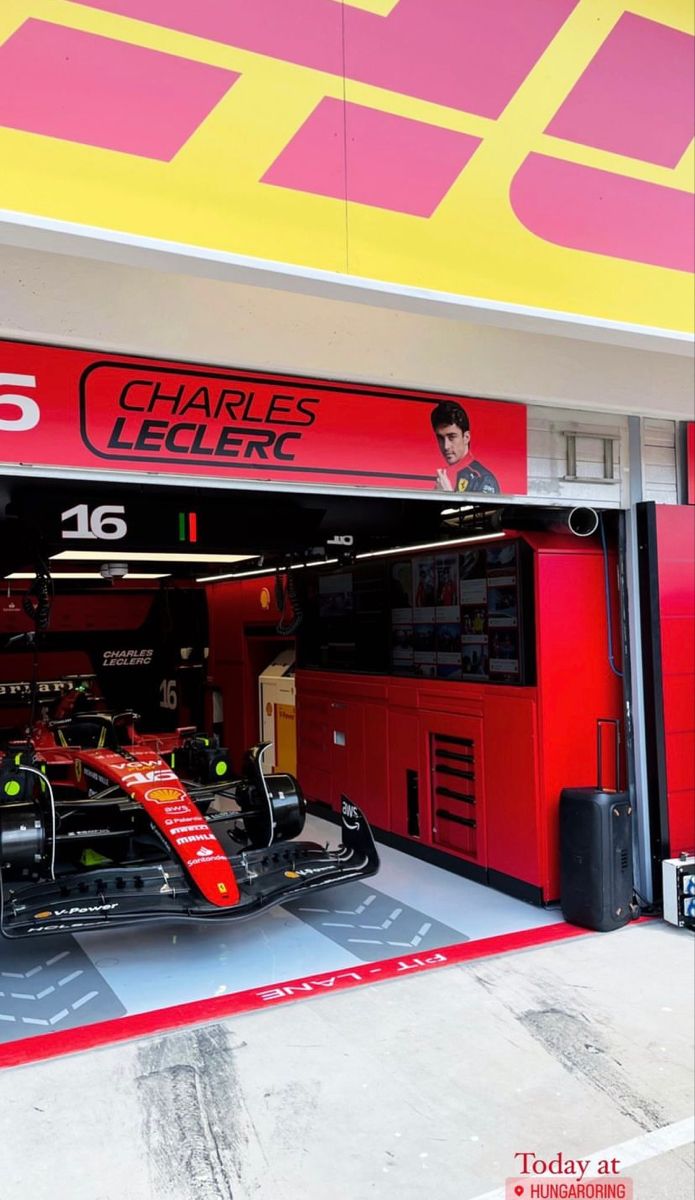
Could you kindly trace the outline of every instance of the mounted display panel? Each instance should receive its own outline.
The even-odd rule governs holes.
[[[509,540],[503,543],[437,553],[394,562],[391,569],[391,670],[394,675],[528,685],[533,677],[532,630],[526,616],[527,599],[532,593],[532,569],[528,547],[520,540]]]
[[[241,483],[254,481],[426,492],[525,495],[527,487],[526,407],[519,404],[241,371],[5,341],[0,343],[0,463],[174,476],[209,477]],[[111,512],[93,518],[74,512],[75,530],[86,520],[97,520],[86,528],[95,537],[117,538],[119,525]]]
[[[385,561],[360,562],[324,573],[308,572],[303,580],[302,602],[309,617],[299,632],[300,667],[416,678],[527,686],[535,685],[535,646],[532,551],[523,539],[511,538],[484,546],[457,547]]]

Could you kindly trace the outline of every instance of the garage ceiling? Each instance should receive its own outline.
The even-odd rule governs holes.
[[[497,509],[460,505],[443,496],[440,505],[424,499],[392,499],[294,493],[285,496],[259,491],[159,487],[151,485],[72,484],[43,480],[39,483],[11,480],[0,481],[0,573],[33,572],[39,558],[48,563],[55,580],[65,573],[98,573],[103,562],[126,561],[134,572],[173,575],[190,579],[221,575],[348,554],[330,539],[350,537],[354,553],[368,553],[398,546],[434,542],[462,534],[446,523],[441,510],[459,507],[466,534],[474,536],[498,520]],[[98,510],[108,520],[112,513],[127,521],[127,535],[115,540],[75,536],[75,531]],[[531,509],[521,513],[511,509],[508,521],[529,520]],[[239,555],[239,562],[225,560]]]

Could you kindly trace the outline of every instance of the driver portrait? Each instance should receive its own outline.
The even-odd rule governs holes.
[[[435,489],[447,492],[474,492],[492,494],[501,492],[496,476],[473,456],[471,449],[471,436],[469,418],[464,408],[456,401],[445,401],[438,404],[431,413],[431,424],[441,453],[446,464],[437,471]]]

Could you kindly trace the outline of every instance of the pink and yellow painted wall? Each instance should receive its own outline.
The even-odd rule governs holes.
[[[153,238],[417,288],[666,329],[687,330],[692,326],[694,44],[691,0],[498,0],[4,0],[0,9],[0,209],[123,232],[137,239]]]

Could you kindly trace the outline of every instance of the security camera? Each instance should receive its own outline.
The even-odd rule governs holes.
[[[100,573],[104,579],[111,580],[123,578],[128,572],[128,564],[124,562],[109,562],[101,565]]]

